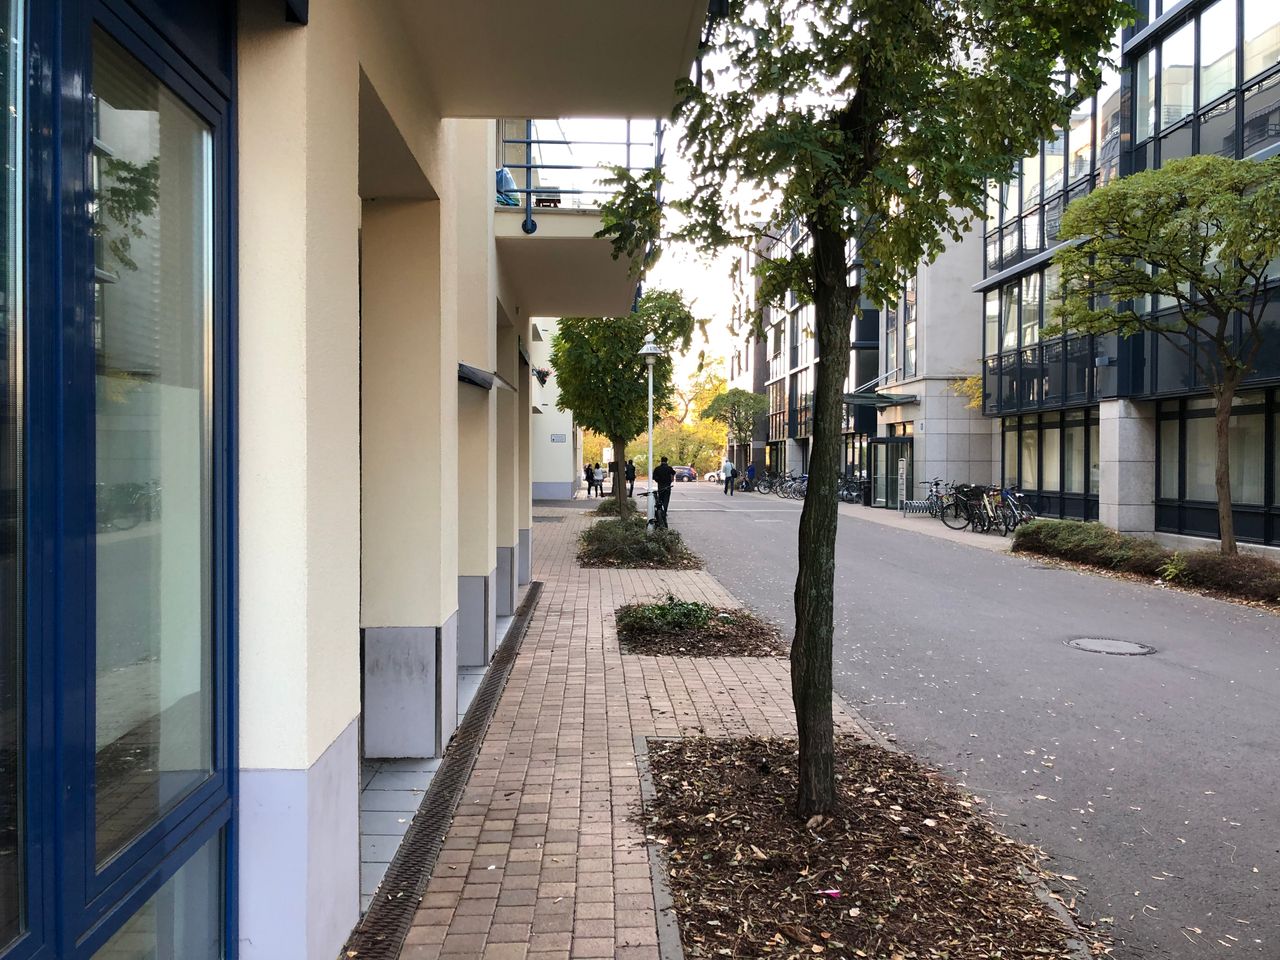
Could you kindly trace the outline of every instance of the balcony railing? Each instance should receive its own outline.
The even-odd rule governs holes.
[[[537,230],[535,215],[543,211],[595,211],[616,189],[605,183],[614,167],[623,167],[638,175],[662,164],[662,125],[660,121],[574,118],[554,120],[508,119],[501,122],[500,163],[496,201],[499,207],[522,208],[525,214],[523,232],[531,234]]]

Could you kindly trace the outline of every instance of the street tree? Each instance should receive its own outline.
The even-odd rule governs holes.
[[[768,400],[766,396],[737,388],[733,388],[714,397],[708,404],[703,412],[704,417],[716,420],[724,424],[727,430],[728,439],[737,443],[751,443],[756,422],[768,409]]]
[[[612,237],[616,256],[650,254],[662,241],[690,240],[706,251],[728,248],[761,250],[757,308],[779,303],[789,290],[814,305],[818,355],[808,491],[800,522],[791,667],[799,746],[798,814],[805,818],[829,812],[836,803],[831,678],[836,491],[852,322],[861,302],[896,301],[907,273],[939,252],[946,234],[956,239],[982,211],[987,179],[1007,179],[1014,162],[1068,121],[1072,106],[1097,89],[1102,51],[1131,11],[1121,0],[772,0],[728,0],[708,44],[702,82],[681,81],[676,116],[683,126],[680,150],[691,171],[688,193],[670,198],[679,218],[664,232],[662,208],[653,202],[653,183],[614,171],[618,192],[605,209],[601,235]],[[763,247],[795,222],[806,230],[804,244]]]
[[[639,352],[644,345],[646,334],[652,333],[665,354],[654,363],[654,409],[661,409],[669,404],[672,394],[672,363],[670,355],[674,350],[687,350],[698,322],[678,292],[651,290],[639,299],[635,312],[618,317],[574,317],[561,319],[552,341],[550,363],[555,372],[559,389],[558,410],[571,410],[579,425],[608,438],[620,469],[627,443],[648,428],[647,367]],[[613,488],[620,514],[626,507],[626,484],[614,481]]]
[[[1060,234],[1068,243],[1053,256],[1061,271],[1060,302],[1047,334],[1067,330],[1081,334],[1158,335],[1187,357],[1214,397],[1216,436],[1215,482],[1222,554],[1236,554],[1230,479],[1230,421],[1235,394],[1255,367],[1263,341],[1263,315],[1267,304],[1266,283],[1278,274],[1276,262],[1280,255],[1280,157],[1259,162],[1204,155],[1181,159],[1116,181],[1071,203],[1063,215]]]
[[[710,400],[724,390],[726,382],[721,372],[721,361],[717,360],[706,361],[702,370],[683,383],[676,383],[673,388],[673,396],[670,413],[679,423],[687,423],[691,417],[695,420],[704,415],[703,412]]]

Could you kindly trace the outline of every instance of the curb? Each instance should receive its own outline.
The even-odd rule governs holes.
[[[645,844],[647,850],[655,902],[655,912],[657,927],[658,949],[660,960],[685,960],[671,890],[667,881],[668,873],[667,859],[661,845],[647,840]],[[682,738],[635,735],[634,742],[637,769],[640,779],[642,805],[648,805],[656,799],[656,791],[648,761],[650,741],[674,741]]]

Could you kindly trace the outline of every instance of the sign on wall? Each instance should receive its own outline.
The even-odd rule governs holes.
[[[563,443],[567,442],[567,435],[563,433],[552,433],[550,437],[551,443]]]

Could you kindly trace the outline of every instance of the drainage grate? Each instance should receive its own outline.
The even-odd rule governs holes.
[[[1157,650],[1149,645],[1138,642],[1096,637],[1080,637],[1065,641],[1066,645],[1087,652],[1118,656],[1141,656],[1154,654]]]
[[[499,647],[475,697],[449,745],[441,765],[432,780],[368,910],[349,938],[342,955],[368,960],[394,960],[398,957],[441,849],[488,726],[515,659],[542,588],[542,582],[533,581],[505,640]]]

